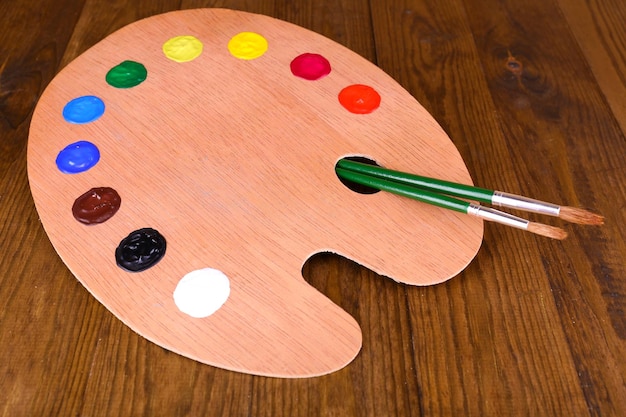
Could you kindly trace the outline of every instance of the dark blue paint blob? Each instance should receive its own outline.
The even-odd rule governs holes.
[[[83,172],[93,167],[100,160],[100,153],[97,147],[93,143],[86,141],[79,141],[69,145],[60,152],[59,153],[56,159],[57,166],[60,171],[67,174],[73,174]]]
[[[99,118],[104,113],[105,107],[104,102],[99,98],[95,96],[82,96],[72,100],[66,104],[63,110],[63,116],[67,122],[77,124],[85,124],[93,121]]]

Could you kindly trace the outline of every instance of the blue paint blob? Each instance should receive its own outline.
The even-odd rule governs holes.
[[[96,165],[100,158],[100,153],[98,149],[93,143],[86,141],[78,141],[67,146],[59,153],[56,159],[56,163],[59,170],[64,173],[69,174],[81,173],[91,168]]]
[[[99,118],[104,113],[105,107],[104,102],[99,98],[95,96],[82,96],[72,100],[66,104],[63,110],[63,116],[67,122],[77,124],[85,124],[93,121]]]

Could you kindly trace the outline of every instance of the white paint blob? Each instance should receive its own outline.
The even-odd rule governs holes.
[[[225,274],[218,270],[210,268],[205,268],[190,272],[183,277],[179,282],[173,294],[173,296],[176,306],[184,313],[195,318],[204,318],[209,316],[216,312],[226,301],[230,294],[230,282],[228,278]]]

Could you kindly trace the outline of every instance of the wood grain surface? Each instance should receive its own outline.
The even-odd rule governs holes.
[[[618,0],[575,2],[563,0],[498,1],[494,0],[396,1],[51,1],[0,2],[0,359],[0,416],[137,415],[308,416],[417,416],[466,415],[626,416],[626,246],[623,235],[626,196],[624,112],[626,30],[623,25],[626,7]],[[492,224],[485,225],[485,240],[476,258],[461,275],[443,284],[419,288],[397,284],[336,255],[318,254],[302,268],[306,280],[355,318],[363,332],[363,349],[348,367],[324,377],[294,380],[250,376],[203,365],[167,351],[137,335],[98,303],[71,274],[53,249],[39,221],[29,189],[26,170],[26,140],[35,103],[58,71],[102,38],[132,21],[171,10],[200,7],[224,7],[270,15],[303,26],[341,43],[384,69],[426,107],[458,147],[476,184],[597,210],[607,217],[603,228],[564,225],[571,236],[561,243]]]

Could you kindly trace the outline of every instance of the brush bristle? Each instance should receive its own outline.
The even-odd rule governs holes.
[[[567,237],[567,232],[560,228],[552,226],[539,223],[530,222],[528,225],[527,230],[531,232],[536,234],[554,239],[562,240]]]
[[[566,221],[579,224],[588,225],[604,225],[604,217],[602,216],[583,209],[572,207],[564,206],[560,208],[559,217]]]

